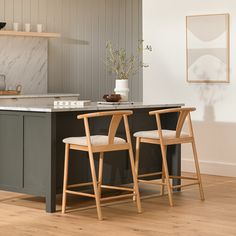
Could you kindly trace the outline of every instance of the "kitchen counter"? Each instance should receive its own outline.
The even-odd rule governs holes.
[[[21,104],[22,105],[10,105],[4,104],[6,105],[1,105],[1,100],[0,102],[0,110],[17,111],[41,112],[61,112],[82,111],[95,111],[104,110],[125,109],[146,108],[161,108],[165,107],[165,108],[178,106],[182,106],[185,104],[154,104],[138,102],[131,103],[127,104],[127,103],[116,105],[111,105],[99,104],[95,102],[93,102],[89,105],[81,107],[61,107],[50,105],[43,105],[45,104],[39,105],[40,104],[34,105],[29,104],[25,105]]]

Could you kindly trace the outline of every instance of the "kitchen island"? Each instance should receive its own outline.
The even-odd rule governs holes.
[[[82,120],[77,120],[77,115],[90,112],[118,109],[128,109],[133,110],[133,115],[129,117],[130,128],[131,134],[138,131],[156,129],[155,117],[149,116],[148,112],[152,110],[179,107],[183,106],[183,104],[152,104],[136,103],[120,105],[99,105],[96,103],[91,103],[91,105],[79,108],[73,108],[63,107],[57,108],[52,105],[25,105],[21,104],[15,105],[2,105],[0,100],[0,189],[8,191],[12,191],[29,194],[37,196],[42,196],[46,198],[46,212],[55,212],[56,208],[56,194],[62,193],[64,157],[64,145],[62,142],[62,138],[73,136],[85,136]],[[104,184],[118,183],[122,184],[129,183],[131,179],[131,174],[127,159],[128,156],[126,152],[106,153],[110,158],[105,158],[104,175]],[[86,156],[86,153],[71,152],[69,183],[87,182],[90,178],[90,172],[87,158],[78,158],[79,155]],[[140,172],[144,173],[161,170],[161,155],[159,145],[143,145],[140,155],[145,156],[140,163]],[[181,170],[181,158],[180,145],[168,147],[168,154],[171,174],[178,175]],[[106,134],[108,123],[105,117],[101,119],[91,120],[91,134]],[[177,113],[162,117],[163,127],[171,129],[175,128],[177,120]],[[116,135],[120,137],[125,137],[125,133],[120,126]],[[135,139],[133,138],[133,146],[135,149]]]

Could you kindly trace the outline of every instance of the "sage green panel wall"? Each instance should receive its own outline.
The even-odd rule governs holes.
[[[49,92],[65,92],[80,93],[82,99],[87,99],[100,100],[103,94],[113,92],[115,82],[113,76],[106,69],[104,63],[106,53],[105,44],[107,40],[111,40],[113,44],[127,49],[128,53],[135,52],[139,41],[142,37],[142,0],[0,0],[0,20],[5,20],[9,23],[7,27],[10,30],[12,22],[16,21],[22,24],[28,22],[32,23],[34,31],[36,23],[42,23],[46,31],[55,32],[60,32],[63,36],[59,39],[49,39],[49,87]],[[129,79],[130,93],[130,98],[135,101],[142,101],[142,72]]]

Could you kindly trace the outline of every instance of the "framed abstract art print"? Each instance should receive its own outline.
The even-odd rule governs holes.
[[[186,44],[187,66],[187,82],[202,83],[229,83],[229,14],[212,14],[210,15],[202,15],[186,16]]]

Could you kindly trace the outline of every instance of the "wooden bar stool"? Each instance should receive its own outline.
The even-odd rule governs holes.
[[[157,184],[161,185],[161,195],[165,194],[164,193],[164,186],[166,186],[168,194],[170,206],[173,206],[172,192],[174,188],[178,188],[186,186],[195,185],[199,185],[199,188],[201,200],[204,200],[204,195],[201,178],[196,147],[195,143],[193,130],[190,113],[191,112],[197,110],[194,108],[185,108],[175,108],[159,110],[149,112],[150,115],[155,115],[157,124],[157,130],[143,131],[136,132],[134,135],[136,138],[136,150],[135,167],[138,178],[138,182],[153,184]],[[167,145],[183,144],[184,143],[191,143],[193,152],[194,160],[196,171],[196,177],[176,176],[171,176],[169,175],[167,159]],[[138,173],[139,165],[139,161],[140,143],[158,144],[161,148],[162,160],[162,171],[160,172],[151,173],[139,175]],[[162,129],[161,120],[161,115],[169,113],[179,113],[178,120],[175,130],[170,130]],[[191,180],[191,183],[182,184],[173,186],[170,181],[170,179],[176,179],[180,179]],[[162,175],[162,178],[160,182],[153,180],[144,180],[140,178],[150,176],[158,176]],[[183,125],[187,122],[188,129],[188,133],[182,132]]]
[[[115,111],[99,112],[80,115],[76,118],[83,119],[84,123],[85,131],[86,136],[82,137],[74,137],[66,138],[62,141],[65,143],[65,153],[64,176],[63,192],[62,207],[62,213],[65,213],[66,205],[66,198],[68,193],[83,196],[95,198],[97,210],[98,218],[100,220],[102,220],[101,204],[101,200],[115,199],[129,196],[137,199],[136,203],[139,214],[141,211],[141,205],[138,186],[137,177],[135,172],[134,159],[132,147],[129,127],[128,120],[128,116],[132,114],[133,112],[129,110],[121,110],[119,111]],[[128,150],[133,180],[133,188],[114,186],[102,185],[104,152],[119,151],[121,150]],[[88,183],[82,183],[78,184],[68,185],[68,172],[69,150],[76,150],[88,152],[89,161],[90,165],[92,178],[92,182]],[[89,119],[99,117],[103,117],[106,116],[111,116],[111,121],[109,127],[108,135],[90,135]],[[118,196],[108,197],[101,197],[101,189],[103,188],[128,191],[129,193],[124,194],[124,193]],[[115,136],[120,123],[123,118],[125,129],[126,137],[127,141],[124,139]],[[70,190],[75,187],[89,186],[89,184],[93,186],[94,194]],[[94,153],[100,153],[99,157],[99,161],[98,180],[97,177],[94,162]]]

